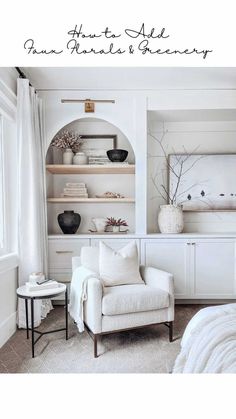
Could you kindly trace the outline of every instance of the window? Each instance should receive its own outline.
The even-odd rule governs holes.
[[[4,253],[5,253],[6,248],[5,237],[4,216],[4,193],[3,189],[4,181],[4,171],[3,150],[3,119],[1,115],[0,116],[0,255]]]

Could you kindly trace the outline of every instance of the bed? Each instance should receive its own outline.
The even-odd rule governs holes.
[[[187,326],[181,341],[181,349],[179,354],[176,359],[172,373],[236,373],[236,303],[217,306],[208,307],[200,310],[190,321]]]

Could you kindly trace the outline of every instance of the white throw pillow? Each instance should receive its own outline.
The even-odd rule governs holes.
[[[140,275],[139,268],[139,264],[137,246],[135,241],[130,242],[124,247],[118,251],[112,249],[104,243],[100,241],[99,246],[99,274],[104,286],[111,286],[129,284],[142,284],[144,283]]]

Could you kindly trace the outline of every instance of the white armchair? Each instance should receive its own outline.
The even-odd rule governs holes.
[[[88,280],[87,289],[87,299],[84,304],[84,322],[87,329],[94,341],[94,357],[97,357],[97,345],[98,337],[106,334],[164,323],[169,329],[169,341],[172,342],[173,336],[174,306],[174,298],[173,275],[158,269],[151,267],[140,266],[140,272],[145,284],[123,285],[107,287],[103,287],[102,282],[97,278],[98,270],[99,249],[94,247],[82,247],[81,256],[72,258],[72,264],[73,270],[81,265],[94,273],[95,277]]]

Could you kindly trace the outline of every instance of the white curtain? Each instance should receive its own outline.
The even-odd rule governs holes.
[[[43,121],[42,102],[35,92],[34,88],[30,87],[28,80],[19,78],[17,88],[17,125],[19,166],[18,175],[19,231],[19,287],[28,281],[29,273],[42,271],[47,275],[47,225],[46,202],[45,171],[45,150]],[[45,317],[51,308],[51,302],[47,300],[40,301],[36,300],[34,317],[36,327],[40,324],[42,318]],[[24,301],[19,298],[18,307],[18,327],[25,327],[25,310]]]

